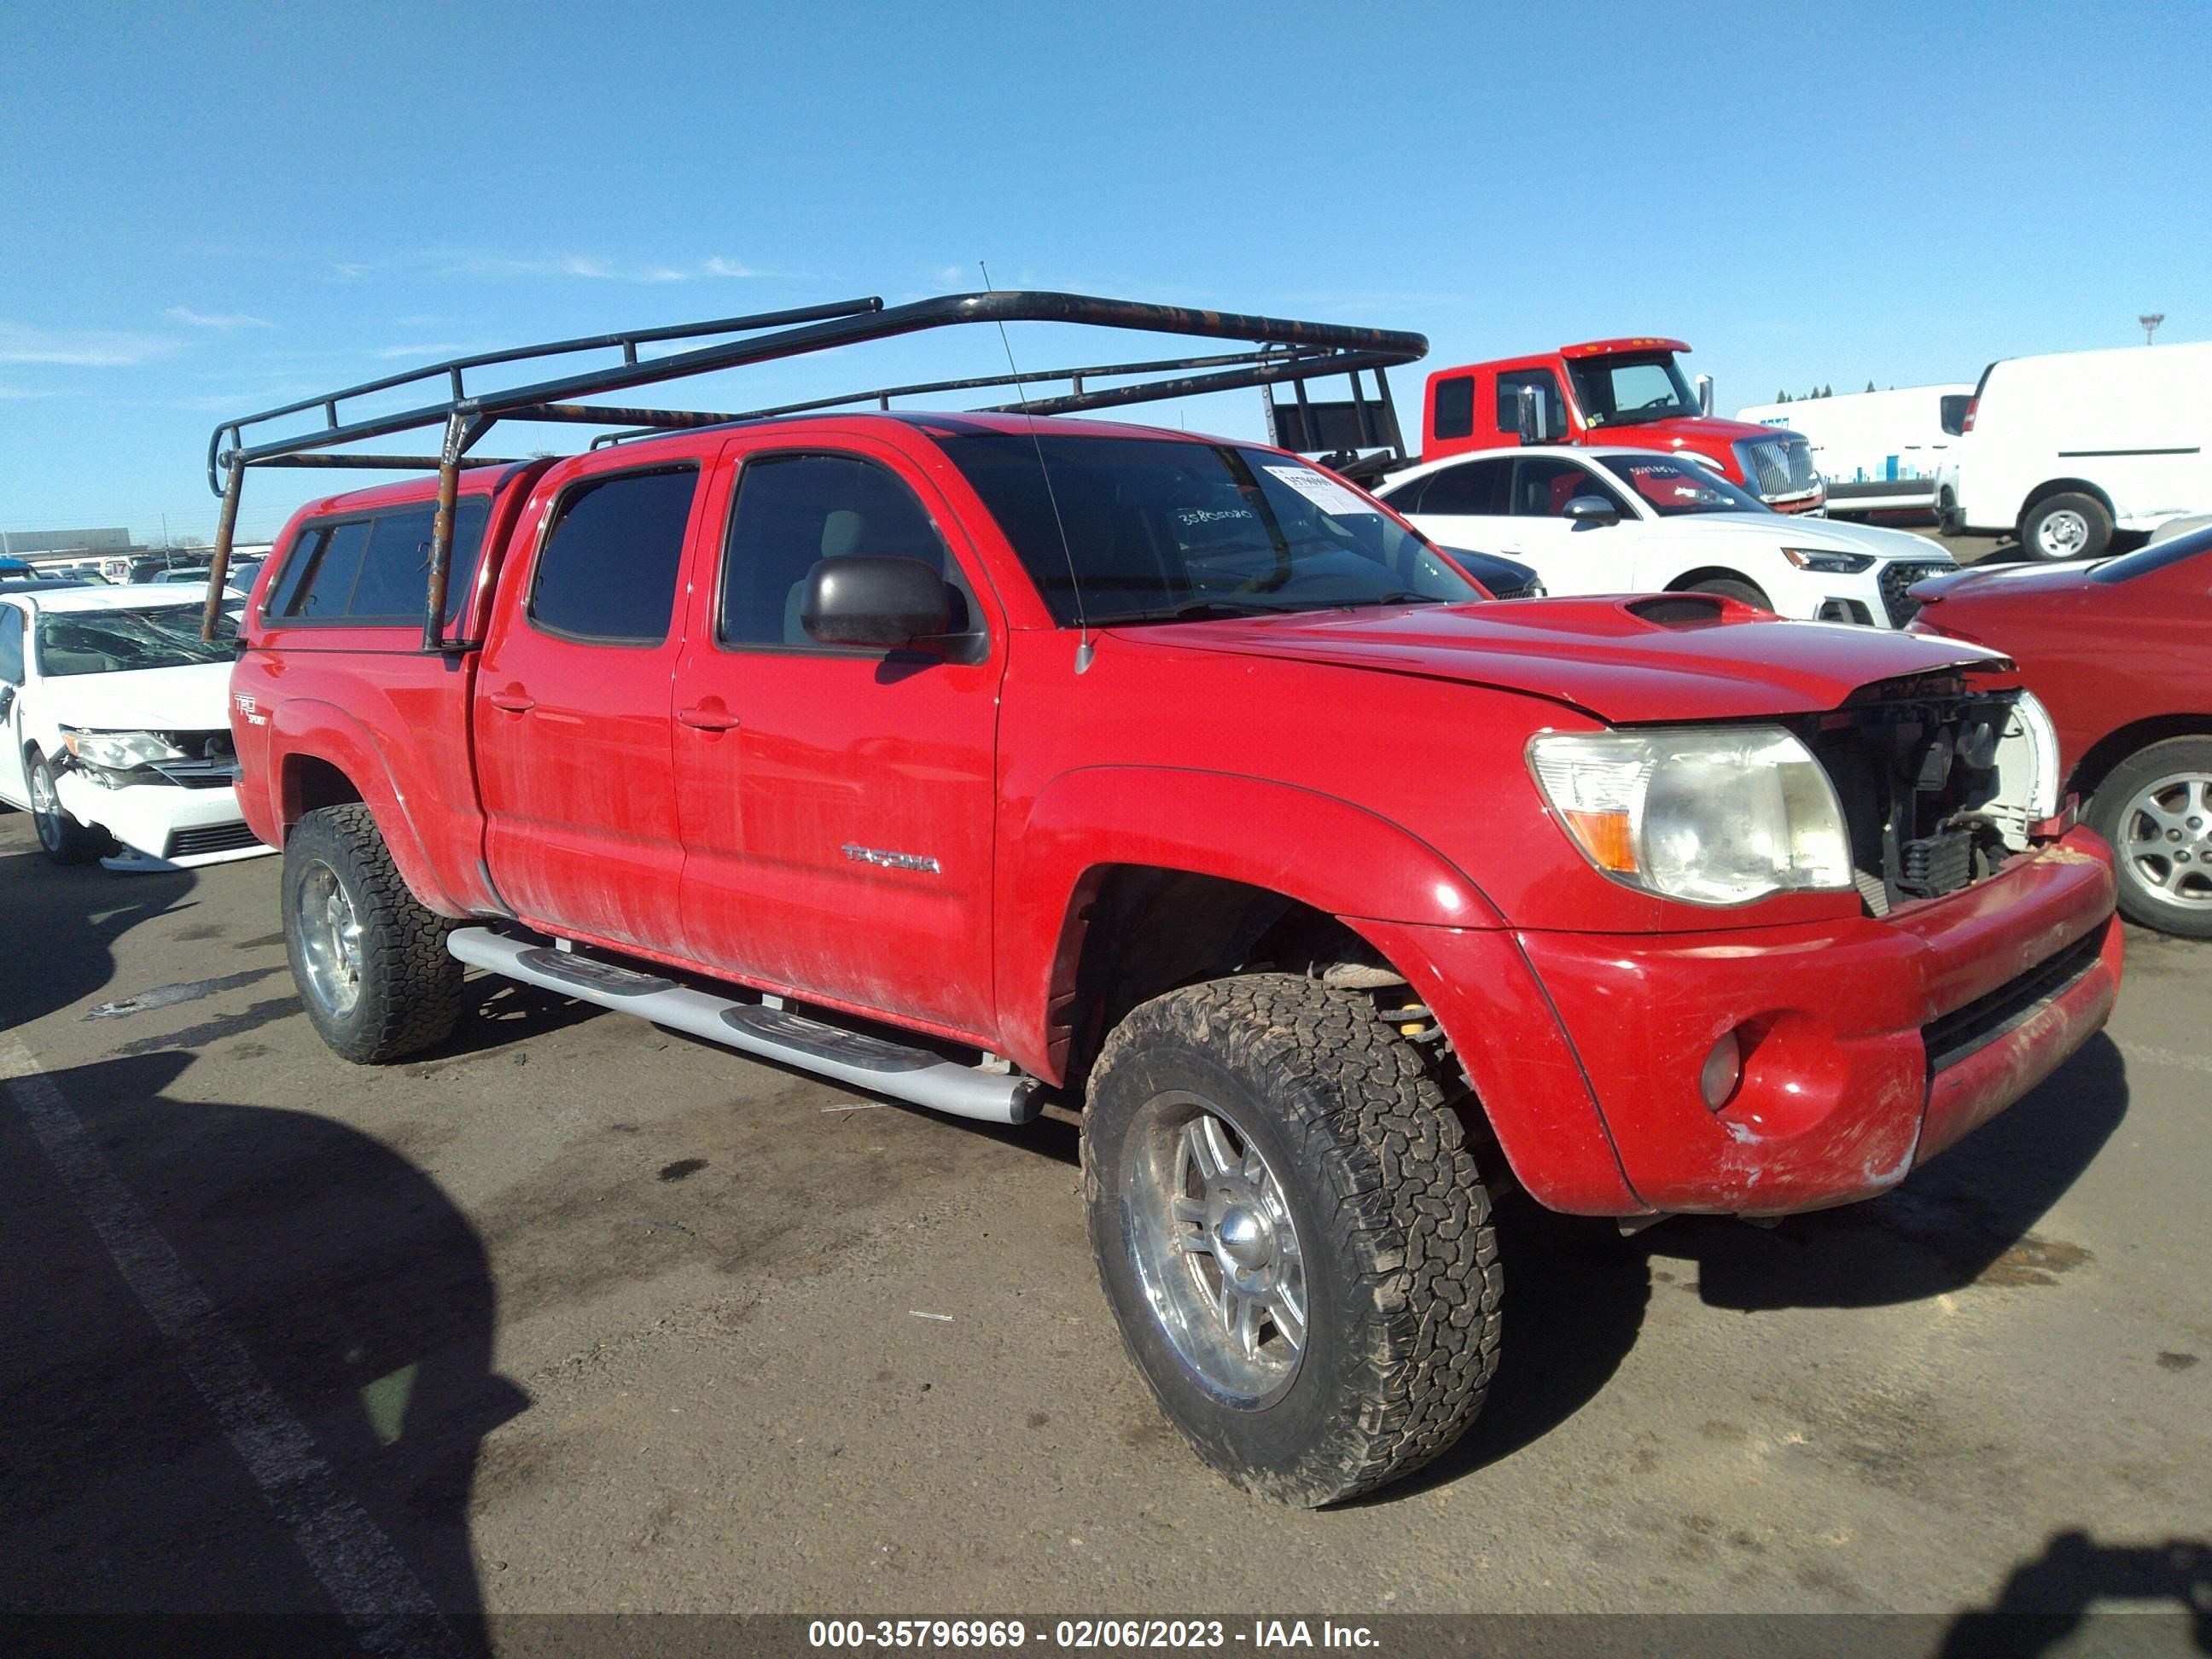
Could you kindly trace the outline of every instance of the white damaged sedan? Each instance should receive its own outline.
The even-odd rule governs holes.
[[[31,811],[46,852],[58,863],[82,862],[125,848],[110,867],[189,866],[231,860],[270,852],[244,823],[234,791],[239,769],[228,718],[231,617],[213,642],[200,639],[201,606],[169,585],[41,589],[0,593],[0,800]]]

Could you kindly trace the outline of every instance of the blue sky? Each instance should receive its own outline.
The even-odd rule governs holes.
[[[1820,6],[820,4],[104,5],[79,1],[13,12],[0,125],[0,527],[128,524],[143,537],[212,531],[202,456],[214,421],[456,351],[869,294],[896,300],[972,287],[978,257],[1000,286],[1053,287],[1413,329],[1431,337],[1431,367],[1595,337],[1657,331],[1690,339],[1726,410],[1823,381],[1844,389],[1970,378],[1996,356],[2129,343],[2138,312],[2164,310],[2166,340],[2212,338],[2211,7],[2021,4]],[[710,407],[1000,364],[996,337],[968,331],[880,347],[851,365],[787,364],[687,396]],[[265,537],[319,484],[305,474],[251,478],[242,532]],[[1256,434],[1256,394],[1234,393],[1174,414],[1194,428]],[[1079,358],[1086,343],[1017,330],[1025,367]],[[560,447],[565,434],[539,428],[486,447]]]

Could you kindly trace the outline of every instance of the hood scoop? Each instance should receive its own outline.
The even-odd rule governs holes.
[[[1621,608],[1641,620],[1657,626],[1681,629],[1716,625],[1727,618],[1730,603],[1718,596],[1698,593],[1668,593],[1627,601]],[[1735,609],[1748,611],[1739,605]]]

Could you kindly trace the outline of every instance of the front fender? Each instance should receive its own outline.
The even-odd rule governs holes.
[[[469,905],[448,890],[425,847],[388,762],[369,727],[333,703],[313,699],[288,698],[270,710],[260,811],[286,832],[305,811],[297,793],[297,769],[287,763],[300,757],[325,762],[346,775],[368,807],[403,879],[421,903],[442,915],[459,918],[471,914]]]
[[[1104,872],[1116,866],[1154,866],[1234,881],[1284,896],[1331,915],[1455,928],[1497,929],[1504,920],[1475,884],[1431,845],[1362,806],[1301,787],[1214,771],[1146,766],[1101,766],[1066,772],[1040,791],[1024,819],[1004,826],[996,911],[1001,921],[997,997],[1006,1052],[1029,1069],[1057,1082],[1064,1080],[1067,1054],[1052,1041],[1053,1009],[1072,992],[1089,901]]]

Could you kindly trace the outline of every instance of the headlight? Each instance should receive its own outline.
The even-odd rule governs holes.
[[[185,758],[181,750],[156,733],[146,732],[88,732],[64,727],[61,733],[70,753],[88,764],[113,770],[128,770],[156,762]]]
[[[1862,573],[1871,568],[1875,562],[1873,556],[1822,549],[1802,549],[1784,546],[1780,550],[1786,559],[1798,568],[1825,574],[1850,574]]]
[[[1778,727],[1765,726],[1538,735],[1528,746],[1528,763],[1542,792],[1581,851],[1602,872],[1617,881],[1667,897],[1706,905],[1739,905],[1781,891],[1850,890],[1853,884],[1848,838],[1839,803],[1825,771],[1797,738]]]

